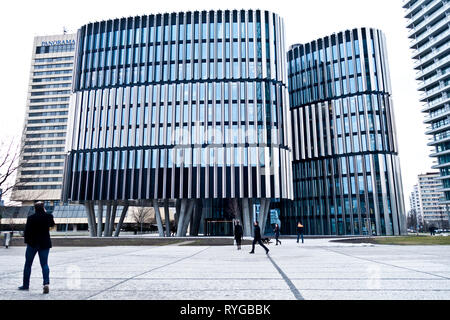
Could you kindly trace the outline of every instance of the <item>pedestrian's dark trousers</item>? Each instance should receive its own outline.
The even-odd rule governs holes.
[[[256,242],[257,244],[258,242],[260,246],[261,245],[266,251],[270,250],[263,244],[261,239],[255,240],[257,239],[254,239],[252,245],[252,252],[254,252]]]
[[[299,242],[300,236],[303,244],[304,242],[303,233],[298,233],[297,238],[297,243]]]
[[[241,246],[241,238],[237,238],[239,239],[234,239],[236,240],[236,244],[238,248]]]
[[[38,247],[34,247],[27,245],[25,256],[26,258],[23,276],[23,285],[25,288],[29,288],[29,285],[32,267],[33,261],[36,253],[38,253],[43,276],[43,285],[49,285],[49,271],[48,262],[49,248],[45,249],[41,249]]]
[[[281,245],[281,241],[279,241],[279,235],[277,235],[276,238],[276,244],[280,243]]]

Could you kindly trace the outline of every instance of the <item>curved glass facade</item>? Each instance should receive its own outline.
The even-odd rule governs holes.
[[[79,30],[73,89],[69,148],[70,152],[66,164],[63,198],[73,201],[110,200],[241,198],[293,199],[291,171],[291,122],[288,104],[286,61],[283,20],[277,15],[266,11],[236,10],[170,13],[117,19],[87,24]]]
[[[406,232],[403,196],[388,68],[384,35],[377,29],[361,28],[338,33],[304,44],[292,46],[288,53],[288,71],[290,100],[293,134],[293,150],[294,204],[292,210],[285,218],[285,226],[293,233],[298,219],[304,222],[306,234],[343,235],[375,234],[380,235],[397,235]]]

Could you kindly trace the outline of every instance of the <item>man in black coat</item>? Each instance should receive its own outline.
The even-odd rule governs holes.
[[[26,260],[24,268],[23,279],[23,284],[18,290],[28,290],[30,279],[32,266],[35,255],[38,253],[43,275],[43,293],[49,293],[49,274],[48,259],[49,251],[52,246],[49,231],[49,229],[55,225],[53,217],[51,214],[46,213],[43,202],[35,202],[35,213],[29,216],[26,223],[24,235],[24,241],[27,245],[25,256]]]
[[[304,227],[300,221],[299,220],[297,227],[297,243],[298,243],[301,236],[302,243],[304,243],[304,239],[303,237],[304,231]]]
[[[240,226],[239,220],[236,220],[235,228],[234,233],[234,237],[236,241],[237,249],[237,250],[241,250],[241,243],[243,234],[243,230],[241,224]]]
[[[255,254],[254,253],[255,244],[258,243],[266,250],[266,254],[268,254],[269,250],[262,242],[261,238],[261,234],[259,225],[258,221],[255,221],[254,224],[254,239],[252,245],[252,251],[248,252],[251,254]]]

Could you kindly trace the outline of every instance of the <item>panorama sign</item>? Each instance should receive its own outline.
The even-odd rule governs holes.
[[[56,40],[52,41],[42,41],[42,46],[47,46],[64,45],[68,45],[75,44],[75,40]]]

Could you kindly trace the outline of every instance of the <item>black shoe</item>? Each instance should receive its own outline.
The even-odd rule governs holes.
[[[24,291],[28,291],[30,289],[27,287],[21,286],[17,288],[19,289],[18,290]]]
[[[43,294],[48,294],[49,292],[49,285],[44,285],[43,290]]]
[[[254,251],[252,251],[248,253],[253,254],[254,254]]]

